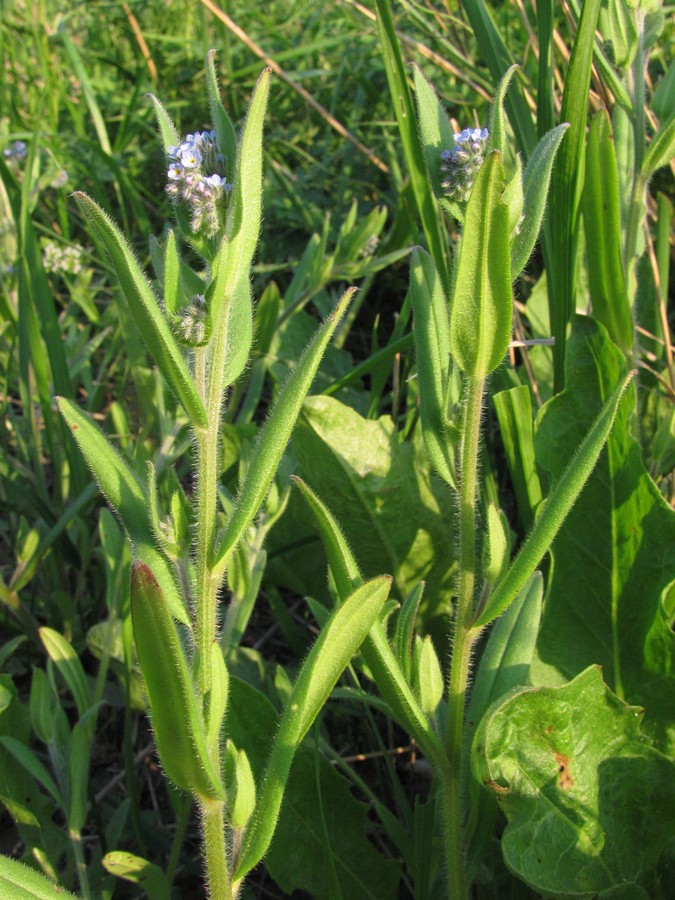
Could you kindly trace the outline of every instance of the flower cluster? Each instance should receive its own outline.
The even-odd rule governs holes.
[[[82,256],[85,250],[80,245],[62,246],[50,241],[43,245],[43,264],[45,271],[53,273],[62,272],[70,274],[76,274],[80,272],[82,268]]]
[[[167,174],[169,181],[167,191],[173,198],[187,202],[191,212],[191,229],[193,233],[203,232],[208,238],[217,233],[220,223],[218,204],[220,197],[231,190],[232,185],[227,182],[225,176],[225,160],[217,145],[215,131],[187,134],[184,141],[178,146],[169,146],[168,155],[171,160]]]
[[[24,141],[16,140],[10,146],[5,148],[2,152],[3,157],[6,161],[17,162],[24,159],[27,155],[27,149]]]
[[[467,129],[459,133],[454,134],[454,148],[441,152],[441,170],[442,180],[441,185],[445,194],[449,199],[461,202],[467,202],[476,175],[485,157],[487,148],[488,129]]]

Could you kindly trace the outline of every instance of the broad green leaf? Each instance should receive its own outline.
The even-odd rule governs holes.
[[[445,150],[452,150],[455,145],[454,130],[433,86],[429,83],[416,64],[413,68],[415,96],[421,145],[434,194],[438,197],[443,196],[441,169],[441,153]]]
[[[475,378],[485,377],[499,366],[507,352],[512,326],[512,305],[509,234],[509,211],[501,198],[504,188],[504,173],[500,154],[495,151],[486,158],[475,181],[467,206],[450,317],[450,341],[453,357],[466,374]]]
[[[8,900],[69,900],[76,897],[59,885],[51,881],[41,873],[14,859],[4,856],[0,856],[0,894]]]
[[[119,515],[127,531],[134,550],[134,555],[150,567],[158,580],[173,616],[185,624],[189,624],[189,617],[176,584],[171,566],[158,550],[145,505],[144,489],[128,465],[115,450],[99,427],[73,403],[61,397],[57,399],[57,404],[104,495]]]
[[[318,755],[306,742],[298,749],[287,783],[277,828],[265,861],[265,867],[287,896],[295,890],[303,890],[316,897],[327,896],[330,853],[344,898],[355,897],[372,900],[396,896],[399,866],[377,852],[367,834],[366,805],[355,800],[350,785],[322,753]],[[245,748],[256,780],[261,781],[277,725],[277,715],[269,700],[253,687],[234,676],[231,681],[232,701],[228,710],[227,731],[238,747]]]
[[[132,569],[131,611],[136,648],[147,691],[158,752],[167,776],[179,787],[203,799],[216,800],[225,797],[219,774],[214,769],[206,748],[204,726],[189,667],[180,641],[175,623],[166,604],[159,585],[148,566],[137,562]]]
[[[556,341],[554,347],[555,388],[559,392],[564,386],[566,339],[569,320],[575,308],[576,290],[576,262],[579,227],[579,206],[584,173],[584,148],[588,100],[595,36],[601,0],[587,0],[583,4],[565,81],[560,119],[571,124],[561,147],[553,179],[550,203],[551,210],[550,227],[552,247],[554,251],[548,284],[551,327]]]
[[[261,430],[250,460],[244,483],[241,487],[235,508],[228,522],[215,556],[215,564],[220,570],[224,570],[237,544],[257,514],[266,495],[294,426],[303,402],[311,386],[323,355],[356,289],[350,289],[345,292],[334,311],[317,331],[273,404],[267,420]]]
[[[563,687],[520,689],[487,712],[474,739],[472,761],[474,775],[493,795],[509,821],[500,842],[507,866],[535,890],[552,898],[597,898],[623,887],[622,897],[657,896],[655,867],[663,850],[675,834],[672,800],[675,789],[675,765],[652,747],[640,732],[641,710],[624,705],[603,683],[600,668],[593,665]]]
[[[617,164],[610,122],[606,110],[600,110],[592,121],[587,139],[585,183],[583,197],[583,214],[586,239],[589,285],[593,316],[606,327],[611,338],[625,353],[630,354],[633,348],[633,324],[627,290],[622,257],[621,215]]]
[[[122,290],[135,323],[148,349],[171,389],[176,395],[195,426],[205,427],[207,423],[205,410],[191,375],[184,361],[178,344],[173,336],[149,284],[120,230],[106,214],[92,199],[82,192],[75,192],[75,197],[81,209],[103,242],[110,257]]]
[[[364,577],[372,577],[384,571],[393,574],[398,600],[405,598],[421,580],[426,580],[427,588],[419,610],[428,632],[432,621],[444,630],[452,591],[454,554],[453,541],[454,510],[447,500],[447,489],[433,477],[419,435],[412,441],[402,441],[389,416],[369,421],[332,397],[310,397],[305,404],[293,438],[293,450],[299,462],[298,472],[316,492],[330,499],[331,510],[344,530],[348,544],[357,550]]]
[[[413,309],[413,331],[415,339],[417,368],[420,400],[420,416],[425,447],[431,463],[437,472],[449,486],[456,487],[452,444],[460,437],[450,429],[447,413],[447,402],[450,356],[449,313],[447,300],[440,279],[430,256],[419,247],[413,251],[411,266],[410,293]]]
[[[169,886],[165,875],[159,867],[138,856],[125,851],[114,851],[106,854],[101,862],[107,872],[129,882],[140,886],[147,895],[150,900],[164,900],[170,893]]]
[[[546,499],[531,531],[505,575],[493,591],[475,623],[475,627],[482,627],[504,612],[523,588],[546,553],[550,550],[551,544],[573,506],[595,466],[611,430],[621,402],[634,373],[630,373],[610,395],[587,430],[565,457],[565,467]]]
[[[592,663],[602,665],[604,676],[610,687],[629,702],[646,708],[645,727],[668,755],[675,751],[675,681],[664,658],[661,671],[654,671],[647,655],[647,641],[655,622],[659,621],[665,637],[670,626],[659,614],[662,593],[672,581],[675,568],[675,513],[668,507],[644,467],[641,448],[633,436],[631,422],[636,396],[631,388],[618,410],[615,424],[601,458],[563,528],[552,544],[553,563],[537,649],[536,676],[546,682],[572,677]],[[536,439],[538,462],[550,480],[556,480],[581,442],[585,430],[625,372],[625,360],[601,326],[586,317],[576,317],[569,347],[568,390],[541,410]]]
[[[561,124],[544,135],[535,148],[528,161],[523,180],[524,199],[523,208],[523,219],[511,243],[511,277],[515,280],[522,272],[533,250],[539,234],[549,194],[549,188],[554,160],[563,137],[569,126],[565,124]]]
[[[357,588],[344,603],[335,610],[322,630],[299,673],[283,713],[259,794],[255,819],[246,833],[241,856],[238,862],[236,876],[242,878],[265,854],[271,841],[277,822],[283,794],[294,756],[300,743],[328,698],[339,677],[352,657],[357,651],[380,613],[389,592],[391,581],[388,577],[380,577]]]

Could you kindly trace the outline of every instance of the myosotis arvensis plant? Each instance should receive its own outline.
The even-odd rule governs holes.
[[[611,395],[564,474],[550,492],[539,518],[513,562],[509,564],[509,536],[505,516],[492,505],[482,512],[479,507],[479,451],[484,395],[488,378],[501,364],[509,347],[512,319],[512,282],[524,268],[540,230],[554,158],[567,126],[556,127],[539,141],[524,172],[518,156],[507,181],[502,160],[507,148],[503,100],[515,67],[509,70],[498,88],[489,129],[468,129],[455,134],[432,88],[417,69],[415,75],[420,140],[432,189],[441,206],[462,224],[461,241],[452,277],[453,291],[450,303],[432,256],[420,248],[412,253],[411,284],[422,434],[430,461],[457,500],[459,525],[458,574],[447,681],[444,691],[442,669],[431,641],[413,638],[418,596],[414,591],[400,608],[392,647],[380,622],[375,622],[362,648],[363,657],[394,718],[412,734],[435,768],[442,801],[448,896],[454,900],[468,898],[471,884],[465,853],[468,825],[465,805],[467,733],[465,711],[472,653],[482,629],[507,610],[515,601],[541,604],[541,589],[534,573],[592,470],[611,429],[619,402],[630,379],[625,379]],[[340,598],[346,598],[361,581],[358,566],[333,515],[307,485],[298,484],[315,515]],[[491,700],[484,696],[480,708],[471,708],[476,722]],[[480,553],[477,536],[482,528],[487,530]],[[446,714],[437,715],[442,702]]]
[[[228,668],[219,640],[220,594],[234,552],[263,504],[289,436],[323,354],[354,292],[349,289],[314,337],[275,400],[252,450],[238,496],[223,515],[219,501],[220,428],[228,389],[245,368],[254,338],[250,270],[261,222],[263,124],[271,73],[264,70],[258,81],[239,137],[221,103],[212,53],[207,60],[207,94],[214,128],[180,138],[161,102],[152,97],[167,158],[168,191],[174,200],[178,227],[155,252],[161,303],[118,228],[86,194],[75,194],[78,203],[107,250],[130,314],[153,358],[186,415],[195,442],[195,496],[191,503],[177,487],[169,515],[161,508],[155,466],[150,462],[144,483],[103,434],[72,402],[60,397],[59,407],[106,497],[121,519],[133,548],[131,604],[136,649],[144,678],[158,751],[167,777],[194,797],[201,811],[207,886],[212,898],[234,898],[245,874],[263,857],[272,839],[294,753],[345,668],[376,620],[388,594],[390,580],[385,576],[357,586],[324,625],[291,690],[261,783],[256,785],[246,753],[227,740]],[[180,258],[179,237],[191,245],[204,264],[200,272]]]

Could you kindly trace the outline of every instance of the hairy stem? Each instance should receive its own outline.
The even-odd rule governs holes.
[[[476,578],[476,503],[478,472],[478,455],[484,383],[484,378],[469,378],[466,387],[466,405],[461,454],[459,528],[459,585],[454,622],[453,645],[448,691],[448,722],[447,743],[448,773],[443,780],[443,796],[449,897],[453,900],[465,900],[468,894],[465,871],[463,838],[464,814],[461,792],[461,764],[466,696],[471,652],[477,633],[472,627],[474,616],[474,594]]]
[[[224,804],[220,802],[207,803],[202,802],[202,813],[203,843],[206,863],[208,894],[210,900],[233,900],[237,896],[233,891],[229,875],[229,867],[226,849]]]

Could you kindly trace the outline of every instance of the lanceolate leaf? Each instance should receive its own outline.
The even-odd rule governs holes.
[[[136,648],[148,695],[158,752],[167,775],[177,786],[203,799],[226,799],[220,780],[220,775],[213,768],[206,747],[204,726],[189,667],[182,648],[174,621],[166,604],[159,585],[148,567],[141,563],[135,563],[132,570],[131,609]]]
[[[321,709],[350,659],[357,651],[376,619],[388,595],[391,579],[382,576],[361,586],[332,614],[302,667],[287,703],[274,744],[261,789],[254,822],[246,833],[244,845],[237,869],[237,877],[242,877],[263,857],[269,846],[276,826],[284,790],[294,755],[301,741]]]
[[[225,155],[226,171],[229,175],[236,159],[236,134],[231,121],[222,103],[218,86],[217,72],[215,62],[216,53],[212,49],[207,55],[207,65],[206,80],[211,120],[216,132],[218,148]]]
[[[550,547],[553,540],[591,473],[609,434],[621,400],[632,378],[631,372],[611,394],[576,450],[570,460],[568,451],[566,468],[551,491],[533,528],[508,571],[490,596],[485,607],[475,623],[476,627],[484,626],[501,614],[510,604],[529,579]]]
[[[272,407],[269,417],[262,429],[252,455],[248,471],[235,507],[215,556],[215,563],[221,571],[225,569],[231,554],[260,508],[271,483],[294,426],[303,402],[310,388],[324,352],[356,289],[350,289],[344,294],[333,313],[329,316],[318,331],[285,384]]]
[[[97,425],[71,402],[64,398],[57,398],[58,408],[68,425],[103,494],[119,515],[133,545],[135,556],[150,566],[161,586],[162,590],[173,616],[185,624],[189,624],[189,617],[175,582],[172,570],[164,556],[159,552],[149,519],[143,487],[127,464],[115,450]]]
[[[411,690],[409,682],[404,676],[400,666],[391,650],[382,624],[376,620],[362,646],[362,653],[382,695],[389,705],[393,715],[408,729],[431,759],[442,765],[443,751]],[[315,517],[340,599],[346,599],[354,589],[363,583],[360,571],[340,527],[331,512],[313,491],[300,478],[294,478],[295,482]]]
[[[355,799],[349,782],[340,776],[326,756],[306,740],[295,756],[285,791],[277,829],[265,860],[265,867],[285,894],[290,896],[294,890],[303,890],[316,897],[329,897],[330,869],[334,866],[343,896],[371,900],[396,896],[398,865],[377,852],[367,836],[366,806]],[[265,696],[249,684],[234,677],[230,680],[232,699],[228,709],[226,730],[236,745],[246,750],[256,781],[261,782],[278,722],[275,709]]]
[[[447,300],[440,279],[430,256],[419,247],[413,251],[411,271],[410,292],[413,308],[413,330],[415,338],[417,370],[420,389],[420,415],[425,446],[432,465],[448,485],[456,487],[452,443],[458,436],[452,435],[448,426],[446,411],[450,356],[449,314]]]
[[[5,856],[0,856],[0,895],[9,898],[22,898],[22,900],[75,900],[75,896],[59,885],[51,881],[41,873],[19,861]]]
[[[183,359],[179,345],[173,336],[150,286],[126,241],[115,224],[91,198],[77,191],[74,196],[106,247],[133,318],[150,352],[170,387],[179,399],[194,425],[204,427],[206,423],[206,414],[192,377]]]
[[[489,127],[490,135],[489,137],[491,150],[497,150],[503,155],[506,150],[506,118],[504,106],[505,98],[510,82],[518,67],[515,63],[507,69],[500,81],[495,93],[494,102],[491,111]]]
[[[413,70],[415,87],[420,139],[425,160],[434,193],[438,198],[444,194],[441,185],[441,153],[454,147],[454,130],[442,105],[434,89],[424,76],[418,66],[414,66]]]
[[[556,340],[554,350],[555,388],[558,392],[563,386],[567,326],[574,307],[576,287],[576,253],[578,233],[578,218],[581,188],[583,183],[584,149],[588,99],[595,35],[601,0],[587,0],[583,4],[565,82],[561,114],[562,120],[571,124],[563,143],[556,168],[552,187],[551,206],[552,211],[550,228],[553,249],[553,270],[548,284],[551,327]]]
[[[512,306],[509,234],[509,212],[501,197],[504,187],[504,175],[500,153],[495,151],[487,157],[478,174],[469,199],[461,245],[450,323],[450,339],[453,356],[464,373],[476,378],[485,377],[501,363],[507,351],[512,327]]]
[[[561,141],[569,126],[562,123],[544,135],[535,148],[528,162],[524,177],[524,217],[519,230],[513,239],[511,249],[511,275],[513,279],[518,277],[526,265],[538,237],[548,197],[549,185],[554,161]]]
[[[633,324],[626,285],[621,248],[621,208],[617,164],[610,122],[607,112],[601,109],[592,121],[587,139],[585,183],[583,197],[583,214],[586,237],[589,285],[593,314],[607,329],[610,336],[624,352],[631,353],[633,345]]]

